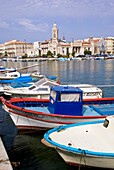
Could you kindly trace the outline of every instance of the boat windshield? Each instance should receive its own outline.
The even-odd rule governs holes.
[[[29,87],[29,90],[32,90],[36,88],[36,86],[31,86],[33,87]]]
[[[69,102],[74,101],[75,102],[76,101],[80,101],[80,94],[61,94],[60,99],[62,101],[71,101]]]
[[[49,89],[47,88],[42,88],[44,87],[37,89],[40,91],[49,91]]]

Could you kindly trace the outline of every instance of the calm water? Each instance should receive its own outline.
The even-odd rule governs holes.
[[[58,61],[50,61],[40,62],[40,66],[35,66],[34,68],[30,68],[26,70],[23,70],[23,72],[30,72],[35,70],[39,70],[42,74],[51,75],[56,75],[61,83],[85,83],[99,85],[114,85],[114,60],[90,60],[92,61],[86,60],[87,61],[82,60],[84,61],[66,61],[62,62]],[[43,139],[43,133],[33,134],[20,134],[18,133],[15,138],[14,144],[12,150],[8,151],[9,156],[11,161],[13,162],[17,162],[20,164],[16,167],[13,168],[16,170],[73,170],[80,169],[77,167],[72,167],[67,165],[58,154],[54,149],[46,147],[41,142],[42,137]],[[13,67],[24,67],[36,64],[36,62],[13,62]],[[102,88],[104,92],[104,96],[114,96],[114,87],[107,87]],[[7,66],[12,66],[12,62],[7,63],[2,61],[1,65]]]

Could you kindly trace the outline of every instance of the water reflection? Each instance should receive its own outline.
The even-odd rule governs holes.
[[[16,170],[36,170],[34,169],[41,170],[50,170],[67,169],[67,165],[57,153],[54,149],[46,147],[46,146],[41,143],[41,139],[43,138],[43,134],[32,135],[18,134],[15,139],[15,142],[13,148],[9,153],[10,158],[11,162],[17,162],[19,163],[17,167],[13,168]]]
[[[3,142],[6,149],[6,150],[10,150],[13,146],[14,142],[14,139],[17,133],[17,128],[15,126],[8,113],[7,113],[2,109],[2,105],[0,102],[0,136]]]

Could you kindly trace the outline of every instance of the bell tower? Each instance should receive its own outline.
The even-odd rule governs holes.
[[[58,52],[58,29],[55,23],[52,28],[52,46],[51,50],[54,56],[56,56]]]
[[[58,29],[56,25],[57,24],[54,24],[52,30],[52,39],[54,40],[58,40]]]

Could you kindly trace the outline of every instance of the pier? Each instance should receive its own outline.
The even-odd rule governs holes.
[[[2,141],[0,137],[0,170],[13,170],[12,166],[9,159],[6,151]]]

